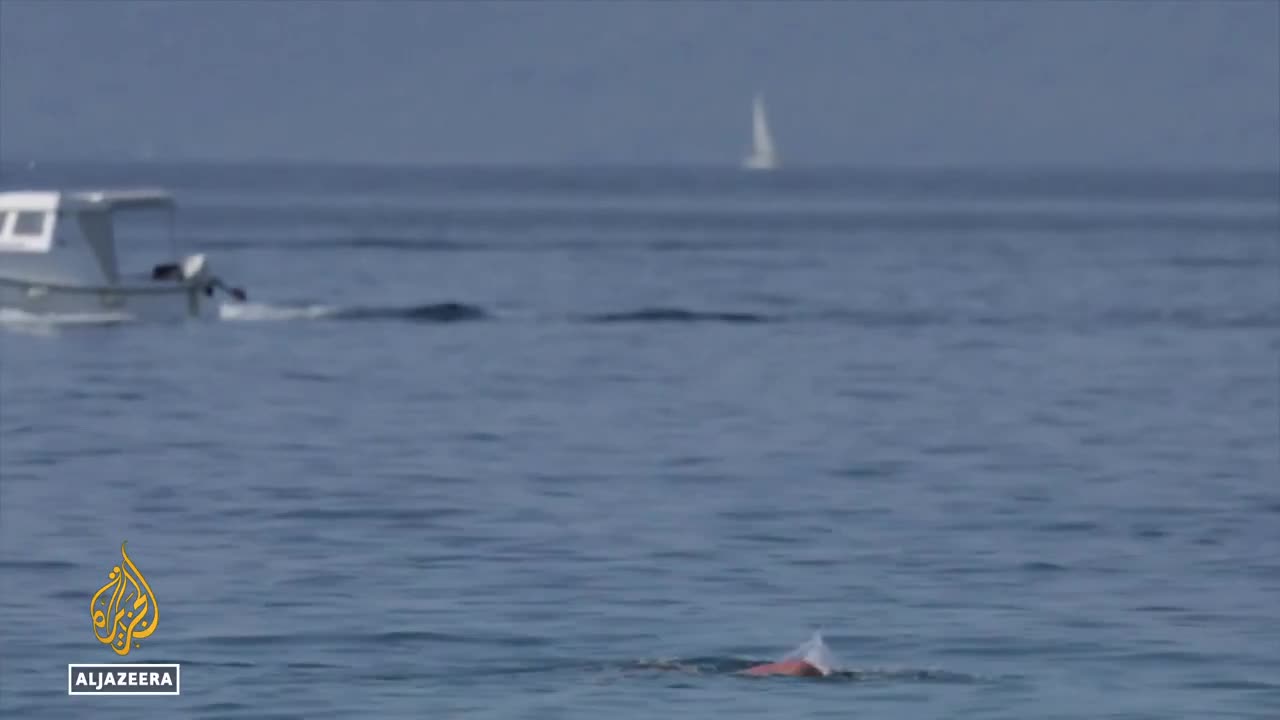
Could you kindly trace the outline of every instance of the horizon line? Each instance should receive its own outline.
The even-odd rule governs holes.
[[[682,163],[652,163],[621,161],[459,161],[323,160],[279,157],[250,159],[202,158],[39,158],[0,155],[0,170],[90,167],[109,169],[208,167],[231,169],[239,168],[384,170],[389,171],[471,170],[528,171],[568,170],[729,171],[751,177],[837,171],[857,171],[869,174],[918,173],[1059,173],[1068,174],[1091,173],[1186,175],[1206,173],[1280,176],[1280,165],[1206,164],[1117,164],[1050,162],[1012,163],[914,162],[892,163],[794,163],[765,171],[746,171],[737,163],[686,162]]]

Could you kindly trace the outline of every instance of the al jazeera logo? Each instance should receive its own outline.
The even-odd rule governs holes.
[[[117,656],[124,657],[141,647],[141,641],[152,636],[159,624],[159,606],[150,585],[126,551],[126,543],[122,543],[119,562],[107,574],[107,582],[94,593],[89,605],[94,635],[100,643],[110,648]],[[179,664],[95,663],[95,664],[68,664],[68,691],[70,695],[179,695]]]

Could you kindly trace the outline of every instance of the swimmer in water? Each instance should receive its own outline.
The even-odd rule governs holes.
[[[789,660],[779,662],[757,665],[742,671],[742,674],[753,676],[771,676],[776,675],[802,677],[821,677],[825,674],[818,668],[804,660]]]
[[[835,661],[819,633],[815,632],[812,638],[776,662],[767,663],[753,666],[740,672],[745,675],[759,676],[824,677],[831,673],[835,665]]]

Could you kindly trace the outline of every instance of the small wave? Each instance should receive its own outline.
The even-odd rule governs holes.
[[[354,320],[395,319],[419,322],[451,322],[472,321],[490,319],[490,314],[482,308],[464,303],[446,302],[448,303],[426,304],[403,307],[378,307],[350,308],[337,311],[331,316],[336,319]]]
[[[679,308],[644,308],[639,310],[591,315],[585,318],[588,322],[599,323],[657,323],[661,322],[674,323],[719,322],[724,323],[762,323],[775,321],[779,318],[751,312],[731,312],[701,311]]]

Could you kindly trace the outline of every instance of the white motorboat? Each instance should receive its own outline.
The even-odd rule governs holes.
[[[764,101],[762,95],[758,95],[754,98],[752,120],[752,153],[743,160],[743,168],[755,170],[768,170],[777,168],[779,164],[779,159],[772,136],[769,129]]]
[[[179,255],[174,230],[176,203],[168,192],[161,190],[118,190],[89,192],[29,191],[0,193],[0,308],[36,315],[114,315],[140,319],[203,317],[216,314],[215,291],[221,291],[239,303],[246,299],[243,290],[229,287],[211,272],[204,254]],[[166,218],[170,257],[144,271],[124,273],[119,266],[116,237],[121,212],[158,211]]]

